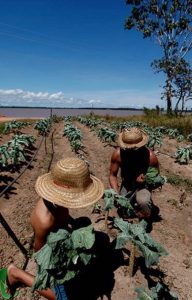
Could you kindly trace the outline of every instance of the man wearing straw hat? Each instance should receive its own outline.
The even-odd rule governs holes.
[[[154,152],[147,148],[146,145],[148,141],[148,135],[142,130],[136,127],[135,127],[125,129],[119,134],[118,139],[118,147],[114,151],[112,155],[111,160],[109,180],[111,187],[117,192],[123,195],[127,196],[134,207],[137,216],[142,218],[148,218],[152,216],[153,206],[154,208],[151,198],[151,193],[145,187],[145,175],[149,166],[153,166],[159,170],[159,165],[158,160]],[[121,169],[121,177],[122,181],[120,186],[117,177],[119,169]]]
[[[35,251],[39,250],[46,243],[46,239],[49,233],[57,231],[59,229],[68,227],[69,221],[69,208],[81,208],[86,207],[95,203],[102,197],[104,189],[102,182],[96,177],[91,175],[85,162],[77,158],[68,158],[59,161],[50,173],[45,174],[39,177],[36,182],[35,187],[37,194],[41,197],[37,203],[31,215],[31,224],[35,233],[34,247]],[[17,286],[18,283],[30,287],[33,285],[34,280],[34,276],[20,269],[13,265],[10,265],[7,270],[8,283],[12,286]],[[38,293],[48,299],[54,300],[59,299],[64,300],[62,299],[68,300],[63,286],[57,286],[54,290],[50,289],[38,291]]]

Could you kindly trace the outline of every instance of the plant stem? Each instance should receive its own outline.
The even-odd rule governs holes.
[[[135,258],[135,252],[136,248],[135,244],[131,243],[130,257],[129,260],[129,273],[132,278],[133,275],[134,266]]]
[[[108,219],[109,211],[106,211],[105,214],[105,230],[107,233],[108,229]]]

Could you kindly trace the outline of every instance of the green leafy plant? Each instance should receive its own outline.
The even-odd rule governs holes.
[[[180,134],[180,135],[177,136],[177,141],[180,142],[184,141],[185,137],[184,136]]]
[[[13,166],[14,164],[14,166],[19,164],[21,162],[25,162],[26,160],[24,153],[24,148],[20,145],[15,145],[10,151],[10,157],[11,161]]]
[[[64,229],[60,229],[56,232],[50,233],[47,239],[47,243],[37,252],[34,255],[36,261],[38,266],[37,275],[35,281],[33,285],[32,290],[41,290],[49,288],[53,288],[59,284],[63,284],[78,275],[82,270],[86,266],[91,263],[92,259],[96,256],[93,252],[93,248],[95,240],[95,234],[92,225],[82,228],[77,229],[72,231],[72,233]]]
[[[158,169],[154,167],[152,167],[150,166],[147,171],[146,175],[145,176],[145,180],[146,184],[149,188],[154,189],[160,187],[166,182],[166,178],[165,176],[161,176],[159,173]]]
[[[168,134],[169,138],[173,138],[171,139],[176,138],[178,138],[176,137],[180,135],[180,134],[179,130],[175,128],[175,129],[170,128],[168,129],[167,130],[167,136]]]
[[[92,213],[99,214],[102,212],[102,208],[100,203],[98,202],[96,202],[93,207]]]
[[[71,147],[73,151],[77,153],[84,148],[84,147],[81,141],[82,141],[82,134],[80,130],[72,124],[68,122],[65,126],[63,135],[67,137],[70,142]]]
[[[156,286],[150,289],[150,291],[146,291],[144,287],[136,288],[135,290],[137,293],[138,294],[136,300],[179,300],[178,296],[174,293],[169,290],[166,285],[162,284],[158,282]]]
[[[73,151],[77,153],[84,148],[84,147],[80,140],[74,140],[73,142],[73,139],[70,143],[72,150]]]
[[[156,128],[155,126],[154,132],[156,132],[158,134],[166,134],[167,128],[164,126],[157,126]]]
[[[79,116],[78,118],[77,116],[77,120],[81,123],[87,126],[88,127],[93,128],[97,127],[97,125],[101,124],[103,121],[99,119],[90,118],[86,117]]]
[[[32,147],[35,140],[35,138],[33,136],[29,135],[21,134],[23,135],[16,135],[11,139],[13,140],[8,141],[8,143],[1,146],[0,149],[0,163],[2,167],[8,167],[6,166],[11,165],[15,166],[21,163],[26,161],[25,153],[25,149],[27,148],[31,148]]]
[[[116,241],[116,249],[120,249],[124,247],[127,242],[127,241],[131,241],[140,251],[144,257],[145,261],[145,265],[148,267],[152,266],[150,265],[158,264],[159,260],[159,258],[163,255],[168,255],[167,251],[158,243],[146,232],[146,228],[147,224],[146,221],[143,220],[137,224],[132,224],[119,218],[115,218],[114,221],[114,226],[120,230],[120,234],[118,234]]]
[[[18,131],[22,128],[29,125],[29,123],[27,122],[22,122],[14,120],[11,121],[6,123],[5,122],[4,130],[3,132],[7,134],[8,133],[12,131]]]
[[[15,135],[12,140],[8,142],[8,145],[11,147],[15,147],[15,145],[22,146],[28,148],[32,147],[35,141],[35,138],[31,135],[21,134],[23,135]]]
[[[64,122],[71,122],[72,120],[72,116],[65,116],[64,118]]]
[[[134,210],[129,200],[129,199],[124,196],[120,195],[112,189],[108,189],[104,191],[104,211],[108,211],[112,209],[112,208],[119,207],[121,208],[121,213],[122,211],[123,215],[130,216],[134,213]]]
[[[152,132],[149,136],[149,140],[147,144],[147,148],[148,147],[154,150],[155,145],[157,145],[159,148],[162,144],[162,135],[159,133],[158,135],[156,132]]]
[[[37,131],[38,129],[39,134],[42,135],[47,135],[50,130],[51,124],[52,123],[51,118],[46,118],[48,119],[43,119],[38,121],[35,123],[35,127],[34,127]]]
[[[192,142],[192,133],[187,135],[187,140],[191,142]]]
[[[188,146],[187,146],[183,148],[179,147],[181,148],[178,148],[175,154],[176,161],[180,163],[181,164],[188,164],[190,159],[192,158],[192,146],[190,145]]]
[[[110,143],[111,142],[115,142],[117,137],[117,133],[106,127],[102,128],[99,129],[97,134],[98,136],[102,141]]]
[[[10,153],[8,147],[8,146],[9,145],[5,144],[1,146],[0,147],[0,165],[4,167],[7,167],[9,163]]]

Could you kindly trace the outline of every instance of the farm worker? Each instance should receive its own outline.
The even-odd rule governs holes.
[[[130,199],[130,201],[134,208],[137,216],[143,218],[148,218],[152,216],[153,206],[151,195],[150,191],[145,187],[145,175],[149,166],[155,167],[159,170],[159,165],[158,160],[154,152],[146,147],[149,138],[147,134],[142,130],[136,127],[134,127],[125,129],[119,134],[118,139],[118,147],[114,151],[111,158],[110,171],[109,180],[111,188]],[[121,185],[119,185],[117,176],[120,168],[121,170]]]
[[[73,209],[82,208],[93,204],[99,200],[102,197],[104,189],[102,182],[94,176],[90,175],[90,173],[86,163],[78,158],[67,158],[57,162],[57,163],[51,172],[38,177],[35,185],[35,189],[38,195],[41,197],[37,203],[31,215],[31,224],[35,233],[34,247],[35,251],[39,250],[46,243],[46,239],[49,233],[56,231],[61,228],[67,228],[70,223],[69,208]],[[12,286],[18,286],[18,284],[24,285],[31,287],[34,281],[34,276],[20,269],[13,265],[10,265],[7,270],[8,283]],[[50,289],[38,291],[38,293],[48,299],[54,300],[59,299],[67,299],[64,288],[63,286],[57,286],[54,290]],[[62,298],[56,297],[57,293],[61,295],[62,293]]]

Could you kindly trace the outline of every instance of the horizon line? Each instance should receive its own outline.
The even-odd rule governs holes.
[[[103,109],[104,110],[142,110],[143,112],[144,108],[140,108],[124,107],[58,107],[42,106],[0,106],[0,110],[2,108],[23,108],[44,109],[84,109],[99,110]]]

